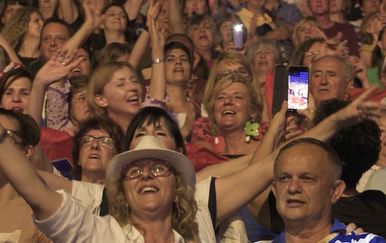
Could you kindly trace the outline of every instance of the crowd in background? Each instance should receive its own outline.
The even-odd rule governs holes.
[[[365,231],[386,237],[386,113],[386,1],[378,0],[82,0],[5,0],[0,3],[0,184],[0,242],[120,242],[124,239],[141,242],[253,242],[274,239],[293,222],[280,203],[284,199],[293,207],[313,201],[312,217],[325,218],[335,228],[335,218],[346,224],[354,223]],[[279,165],[296,147],[305,157],[331,161],[335,173],[318,165],[320,175],[300,176],[300,182],[307,186],[323,176],[345,182],[345,188],[337,184],[333,193],[308,193],[303,188],[286,193],[305,196],[294,199],[280,198],[280,184],[286,183],[287,177],[279,177]],[[287,102],[277,93],[287,81],[288,66],[303,66],[309,69],[308,104],[306,109],[287,113]],[[167,203],[149,202],[137,195],[151,195],[163,192],[161,183],[172,185],[162,196]],[[162,204],[162,213],[154,215],[148,212],[147,204]],[[144,188],[133,184],[137,180],[149,181]],[[300,140],[297,144],[289,141],[310,136],[314,140]],[[8,136],[16,147],[2,142]]]

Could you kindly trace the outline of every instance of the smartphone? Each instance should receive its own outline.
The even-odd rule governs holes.
[[[271,112],[273,117],[278,111],[280,111],[283,101],[287,100],[288,84],[288,69],[287,65],[283,64],[278,64],[275,69],[275,73],[274,86],[272,104],[272,108]]]
[[[244,39],[243,28],[243,24],[234,24],[232,29],[233,35],[232,33],[233,41],[236,50],[242,50],[244,46]]]
[[[309,76],[309,68],[306,66],[290,66],[288,70],[288,111],[295,111],[299,109],[303,109],[307,108],[308,102],[308,98]]]

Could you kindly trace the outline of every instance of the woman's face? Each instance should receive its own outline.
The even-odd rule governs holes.
[[[231,131],[238,130],[242,131],[245,123],[253,114],[253,110],[251,106],[251,99],[248,92],[247,87],[243,83],[235,82],[230,85],[215,95],[214,112],[215,120],[218,128],[219,128],[223,131]]]
[[[166,174],[159,176],[155,176],[152,172],[160,171],[160,168],[167,166],[164,160],[157,159],[140,159],[128,166],[124,172],[125,176],[123,181],[124,193],[129,206],[131,210],[131,217],[140,217],[143,215],[156,215],[168,213],[172,213],[174,203],[176,196],[176,176],[170,171],[166,172]],[[132,170],[134,170],[142,174],[139,178],[131,179],[127,176],[131,174]]]
[[[17,10],[23,7],[23,6],[18,3],[13,3],[15,4],[9,4],[7,5],[2,18],[1,21],[4,24],[6,24],[12,17]]]
[[[171,133],[165,123],[165,119],[162,119],[154,125],[150,124],[146,121],[143,125],[137,128],[130,144],[130,149],[134,149],[137,145],[139,140],[142,136],[149,135],[153,136],[158,138],[167,149],[176,151],[177,149],[175,141]]]
[[[42,28],[43,24],[43,20],[40,15],[36,12],[33,12],[30,17],[30,20],[28,26],[27,35],[32,36],[30,37],[40,38]]]
[[[104,28],[107,30],[119,31],[122,32],[126,29],[127,25],[127,19],[126,15],[124,11],[121,7],[116,6],[112,6],[106,11],[104,15],[105,17],[104,24]]]
[[[166,54],[166,60],[165,64],[166,72],[166,79],[168,83],[183,83],[186,85],[187,81],[190,79],[191,73],[191,66],[190,64],[188,55],[181,49],[170,49]]]
[[[197,25],[193,25],[189,33],[193,43],[196,48],[201,49],[207,50],[211,48],[212,48],[213,42],[213,32],[212,27],[209,21],[204,21]]]
[[[92,172],[93,173],[104,174],[106,168],[108,163],[112,157],[116,154],[116,150],[115,145],[113,140],[110,136],[105,130],[93,129],[87,132],[81,139],[79,157],[79,164],[82,169],[82,173]]]
[[[269,73],[274,71],[276,65],[275,60],[275,55],[273,50],[269,47],[265,47],[258,49],[255,54],[253,62],[254,66],[254,70],[264,74]]]
[[[332,14],[342,13],[343,9],[343,6],[344,0],[330,0],[329,5],[329,13]]]
[[[1,99],[1,107],[5,109],[12,110],[18,112],[24,113],[26,109],[29,99],[31,88],[31,81],[29,78],[25,77],[21,77],[12,82],[12,83],[5,91]]]
[[[219,31],[223,41],[223,43],[227,44],[232,42],[233,41],[232,34],[232,21],[228,20],[230,21],[225,21],[225,22],[221,24]]]
[[[368,29],[368,33],[378,35],[379,33],[383,28],[386,24],[386,15],[381,14],[377,14],[371,22]]]
[[[206,0],[186,0],[184,11],[185,13],[188,17],[192,17],[193,13],[196,13],[200,15],[204,14],[207,10]]]
[[[306,22],[297,27],[296,37],[298,41],[298,43],[302,43],[305,41],[314,37],[313,33],[313,29],[316,28],[318,28],[315,23],[310,22]]]
[[[87,103],[86,96],[86,91],[85,89],[73,94],[71,101],[71,111],[70,109],[71,117],[72,119],[79,123],[85,121],[89,116],[90,111]]]
[[[39,8],[42,9],[55,9],[57,5],[58,1],[59,0],[39,0]]]
[[[141,87],[137,77],[135,73],[128,68],[124,67],[115,72],[112,77],[110,81],[104,86],[102,93],[100,97],[103,101],[101,106],[107,108],[109,115],[125,115],[129,114],[131,115],[137,113],[140,107],[140,91]]]
[[[336,55],[338,54],[337,51],[332,49],[328,47],[326,43],[315,42],[307,52],[305,52],[303,60],[303,65],[311,67],[312,63],[316,60],[324,56],[329,55]]]

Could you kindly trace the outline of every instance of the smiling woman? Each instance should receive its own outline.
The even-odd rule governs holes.
[[[132,118],[139,109],[141,102],[141,86],[138,78],[133,68],[128,63],[122,62],[110,62],[96,69],[93,73],[88,84],[87,91],[87,101],[91,110],[92,115],[99,117],[108,117],[120,126],[123,131],[126,130]]]
[[[22,113],[26,110],[32,86],[32,82],[30,74],[26,70],[22,68],[18,68],[5,73],[1,79],[0,84],[0,107],[5,108],[3,109],[11,110]]]

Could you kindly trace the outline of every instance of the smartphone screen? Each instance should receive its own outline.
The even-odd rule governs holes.
[[[308,100],[309,73],[308,67],[304,66],[290,66],[288,72],[288,110],[295,111],[299,109],[303,109],[307,108]]]
[[[244,45],[243,28],[243,24],[234,24],[233,27],[233,40],[235,47],[236,50],[240,50],[243,49]]]

